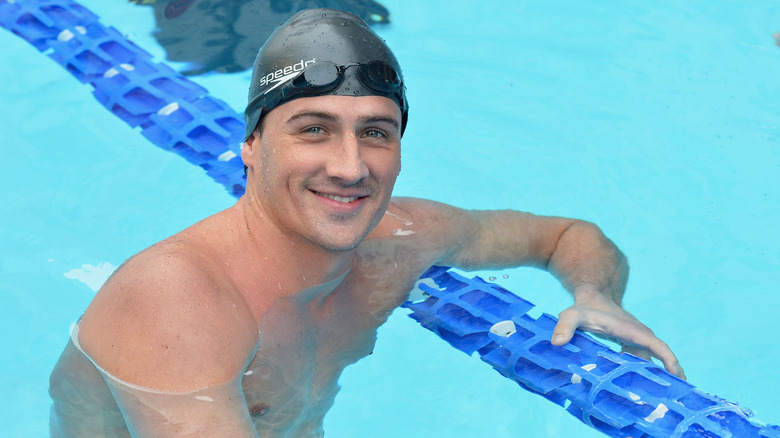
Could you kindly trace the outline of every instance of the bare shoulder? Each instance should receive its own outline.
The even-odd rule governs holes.
[[[475,229],[475,220],[470,211],[434,201],[416,198],[393,198],[383,218],[361,245],[361,255],[367,255],[363,258],[386,264],[392,262],[393,266],[407,266],[411,275],[418,275],[431,266],[437,264],[446,263],[474,234],[469,231]]]
[[[257,328],[251,313],[230,282],[207,258],[183,243],[163,242],[140,253],[126,262],[103,286],[85,313],[80,324],[79,340],[84,351],[105,370],[124,381],[156,390],[185,392],[228,381],[244,369],[257,343]]]
[[[426,199],[406,197],[393,197],[384,217],[377,227],[376,231],[378,235],[382,234],[399,236],[405,234],[400,231],[409,230],[414,232],[406,235],[414,235],[418,238],[434,239],[438,240],[465,230],[473,219],[469,211],[446,204]]]

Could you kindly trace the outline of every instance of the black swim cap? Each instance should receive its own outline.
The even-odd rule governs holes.
[[[362,19],[348,12],[323,8],[307,10],[297,13],[276,29],[261,48],[255,62],[246,110],[244,114],[246,123],[246,139],[250,136],[261,119],[276,106],[299,97],[327,95],[341,95],[358,96],[375,95],[387,97],[395,101],[402,111],[401,131],[403,135],[408,115],[408,108],[400,65],[388,46]]]

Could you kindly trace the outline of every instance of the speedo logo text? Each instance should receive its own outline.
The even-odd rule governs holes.
[[[264,87],[269,85],[274,84],[271,88],[267,89],[264,93],[265,94],[271,91],[287,81],[310,65],[316,62],[316,58],[312,58],[311,60],[301,60],[294,64],[276,70],[266,75],[260,79],[260,87]]]

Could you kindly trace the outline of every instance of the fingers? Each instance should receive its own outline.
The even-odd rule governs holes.
[[[666,370],[680,378],[685,379],[684,371],[675,355],[666,343],[660,339],[648,328],[632,317],[635,323],[626,326],[618,331],[620,334],[620,343],[624,346],[623,351],[648,360],[652,357],[660,360]]]
[[[664,369],[680,378],[686,379],[684,371],[677,358],[666,343],[656,337],[651,330],[622,308],[612,309],[606,313],[602,310],[588,309],[575,305],[560,313],[559,320],[554,329],[551,341],[552,345],[561,346],[571,341],[576,329],[580,329],[605,338],[615,341],[623,347],[623,351],[648,360],[654,357],[663,363]]]
[[[633,355],[644,359],[650,361],[652,356],[647,349],[627,346],[626,345],[622,345],[621,353],[628,353]]]
[[[580,325],[579,316],[577,312],[570,312],[564,311],[560,313],[558,322],[554,328],[551,343],[556,346],[561,346],[567,344],[572,338],[576,330]]]
[[[667,371],[685,380],[686,378],[684,371],[675,354],[671,350],[666,343],[654,336],[654,340],[649,347],[650,354],[661,361]]]

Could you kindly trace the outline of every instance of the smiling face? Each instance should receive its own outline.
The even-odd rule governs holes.
[[[271,220],[280,231],[295,240],[301,239],[331,251],[347,251],[357,246],[382,217],[387,207],[400,167],[400,109],[391,99],[377,96],[350,97],[330,95],[295,99],[272,110],[263,121],[262,136],[257,129],[244,145],[242,157],[249,170],[247,193],[263,216]]]

